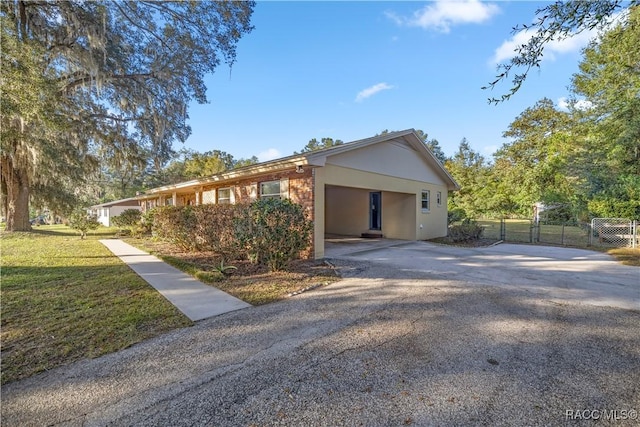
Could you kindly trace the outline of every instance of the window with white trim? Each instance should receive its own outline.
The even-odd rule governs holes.
[[[428,212],[430,209],[430,190],[423,190],[421,193],[421,207],[423,212]]]
[[[442,195],[441,191],[438,191],[436,195],[436,199],[437,205],[438,207],[442,206]]]
[[[204,204],[214,204],[215,202],[215,198],[216,194],[215,190],[210,190],[206,191],[203,191],[201,197],[201,203]]]
[[[279,179],[275,181],[271,181],[265,182],[260,183],[260,198],[274,198],[281,199],[281,184]]]
[[[231,202],[231,188],[227,187],[228,188],[221,188],[217,190],[217,203],[220,204],[230,204]]]

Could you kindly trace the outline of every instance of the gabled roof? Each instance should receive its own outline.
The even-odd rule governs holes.
[[[401,140],[410,145],[418,154],[422,156],[427,163],[446,184],[448,189],[453,190],[459,189],[459,185],[449,173],[417,134],[413,128],[401,131],[391,132],[364,139],[359,140],[328,148],[305,153],[309,164],[316,166],[324,166],[328,157],[363,148],[383,142]]]
[[[439,161],[427,147],[413,129],[408,129],[403,131],[391,132],[323,149],[293,155],[273,160],[246,166],[210,176],[170,185],[150,189],[145,193],[148,195],[219,182],[223,182],[286,169],[306,165],[323,167],[329,157],[383,142],[397,140],[402,140],[411,146],[443,180],[446,184],[448,189],[453,190],[459,189],[458,184]],[[137,199],[144,199],[146,195],[141,195]]]
[[[134,197],[130,198],[122,199],[95,205],[91,206],[91,208],[100,208],[116,206],[138,206],[138,199],[137,197]]]

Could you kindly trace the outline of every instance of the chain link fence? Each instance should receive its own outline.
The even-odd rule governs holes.
[[[637,221],[625,219],[598,218],[589,223],[585,222],[575,222],[563,223],[548,221],[542,221],[536,222],[531,220],[513,219],[476,220],[483,228],[483,238],[513,242],[546,244],[555,245],[581,247],[597,246],[610,247],[630,247],[635,248],[640,247],[640,227]]]

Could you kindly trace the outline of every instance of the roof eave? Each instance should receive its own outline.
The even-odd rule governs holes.
[[[303,166],[309,164],[305,155],[294,155],[288,157],[246,166],[236,169],[234,169],[210,176],[170,185],[155,188],[148,190],[143,194],[137,197],[138,200],[149,198],[147,196],[194,187],[217,183],[221,183],[263,174],[284,170],[298,166]]]

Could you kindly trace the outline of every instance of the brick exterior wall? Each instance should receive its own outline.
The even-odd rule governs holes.
[[[282,196],[287,197],[293,202],[299,204],[304,208],[308,218],[314,221],[314,184],[313,169],[305,165],[303,173],[298,173],[293,169],[265,174],[251,176],[247,178],[213,185],[195,186],[191,191],[180,190],[180,194],[176,196],[178,206],[188,205],[195,205],[197,199],[196,192],[215,190],[222,188],[231,188],[233,193],[233,203],[250,202],[260,197],[260,184],[264,182],[288,180],[288,186]],[[313,232],[311,249],[301,255],[304,257],[313,258]],[[150,200],[150,204],[159,205],[160,194],[157,198]],[[166,198],[172,198],[172,193],[168,192],[162,194]],[[144,200],[141,204],[145,204]]]

